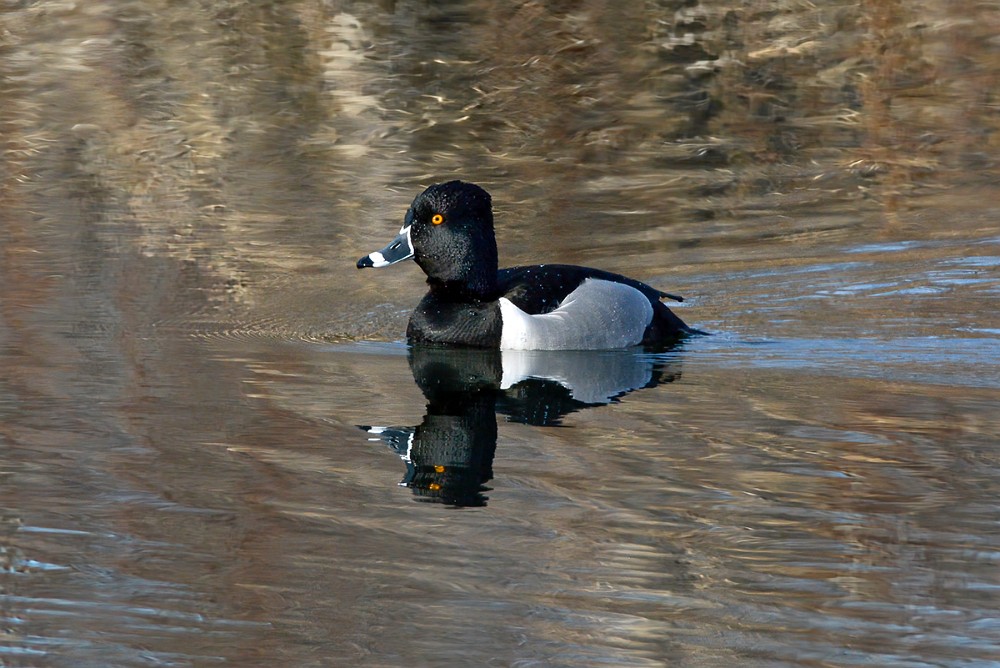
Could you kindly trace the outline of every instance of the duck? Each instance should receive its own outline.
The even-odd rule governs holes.
[[[661,291],[635,279],[599,269],[566,264],[540,264],[499,268],[491,195],[474,183],[455,180],[429,186],[416,197],[406,212],[398,235],[386,246],[357,260],[358,269],[387,267],[412,258],[426,275],[429,289],[412,313],[405,333],[410,344],[433,344],[506,350],[599,350],[672,344],[690,335],[704,333],[687,325],[660,300],[684,301],[682,297]]]

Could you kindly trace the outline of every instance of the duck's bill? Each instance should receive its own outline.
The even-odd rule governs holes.
[[[408,226],[401,230],[398,236],[384,248],[379,251],[374,252],[359,259],[357,263],[357,268],[388,266],[413,257],[414,253],[410,237],[410,227]]]

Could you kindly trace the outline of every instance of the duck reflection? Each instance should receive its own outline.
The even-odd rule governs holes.
[[[540,426],[558,425],[567,414],[589,407],[611,403],[631,391],[673,381],[681,375],[676,358],[628,350],[614,351],[504,351],[416,346],[409,350],[409,362],[415,381],[427,399],[426,415],[420,425],[413,427],[360,426],[375,440],[383,441],[406,463],[407,471],[400,484],[410,488],[418,499],[462,507],[486,505],[497,439],[497,413],[505,416],[508,421]]]

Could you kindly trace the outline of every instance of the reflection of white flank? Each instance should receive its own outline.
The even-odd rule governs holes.
[[[412,450],[414,442],[415,432],[411,431],[408,436],[407,441],[406,453],[400,457],[405,461],[409,463],[412,462]]]
[[[573,399],[589,404],[607,403],[614,397],[628,391],[646,386],[652,379],[653,359],[633,351],[527,351],[503,350],[502,355],[503,372],[500,389],[506,390],[529,378],[555,381],[570,390]]]
[[[648,298],[638,290],[622,283],[596,279],[587,279],[564,299],[557,309],[545,314],[529,315],[506,298],[499,299],[502,319],[501,350],[592,350],[624,348],[640,343],[645,329],[652,320],[653,310]]]

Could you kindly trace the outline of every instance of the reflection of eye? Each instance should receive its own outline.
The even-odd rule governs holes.
[[[439,214],[434,214],[431,219],[431,222],[435,225],[439,225],[443,223],[444,219],[443,215]]]

